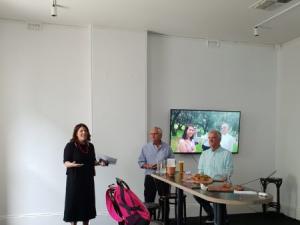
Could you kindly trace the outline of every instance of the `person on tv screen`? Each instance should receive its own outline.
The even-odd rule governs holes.
[[[177,152],[195,152],[196,150],[196,148],[194,140],[195,129],[192,125],[188,125],[186,126],[181,139],[179,141],[177,148]]]
[[[222,135],[219,131],[215,130],[211,130],[208,134],[210,149],[203,152],[200,157],[199,162],[198,169],[200,174],[204,174],[210,176],[213,180],[220,181],[225,181],[230,182],[230,177],[233,172],[233,164],[232,153],[226,149],[222,148],[220,144]],[[208,201],[194,195],[195,200],[202,205],[208,216],[206,223],[214,223],[214,214],[213,209],[209,201]],[[226,204],[224,209],[221,213],[226,217]]]
[[[210,148],[208,138],[208,133],[206,133],[206,134],[201,136],[202,142],[202,150],[205,151],[209,149]]]
[[[162,136],[162,131],[160,127],[155,127],[151,129],[149,133],[151,141],[143,146],[138,160],[139,167],[145,170],[144,191],[144,198],[146,203],[153,202],[155,201],[156,194],[158,191],[159,196],[164,196],[170,193],[170,186],[166,183],[155,179],[150,175],[157,170],[157,163],[162,162],[169,158],[174,158],[173,152],[169,145],[161,140]],[[169,204],[167,204],[165,210],[162,204],[163,211],[166,210],[166,218],[163,219],[168,222]],[[165,215],[164,213],[161,215]]]
[[[221,146],[226,149],[232,152],[233,152],[233,147],[235,142],[235,138],[231,135],[229,133],[229,124],[227,123],[222,123],[221,128],[222,137],[221,142]]]

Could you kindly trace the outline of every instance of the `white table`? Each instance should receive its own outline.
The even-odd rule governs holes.
[[[182,199],[183,195],[183,191],[199,197],[208,201],[212,202],[214,209],[215,225],[225,225],[225,209],[226,205],[237,205],[260,204],[265,204],[270,202],[273,200],[273,196],[269,194],[265,197],[261,197],[257,195],[235,194],[231,192],[216,192],[204,191],[200,189],[194,189],[195,185],[194,184],[183,181],[183,173],[176,172],[175,176],[171,177],[165,174],[152,174],[151,176],[159,180],[169,184],[176,188],[177,198],[177,214],[178,218],[176,218],[177,222],[177,225],[183,225],[183,204]],[[222,183],[218,182],[219,186]],[[214,185],[215,183],[211,184]]]

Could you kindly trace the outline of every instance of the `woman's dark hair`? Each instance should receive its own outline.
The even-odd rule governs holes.
[[[72,142],[76,142],[78,141],[77,134],[78,130],[82,127],[84,127],[87,131],[87,140],[90,141],[91,137],[89,130],[89,128],[87,127],[88,126],[82,123],[78,124],[74,127],[72,138],[70,141]]]
[[[191,125],[187,125],[185,128],[184,132],[183,133],[182,137],[185,141],[188,137],[187,136],[187,131],[189,127],[193,127],[192,128],[194,127]],[[194,138],[194,134],[193,136],[188,139],[192,140]]]

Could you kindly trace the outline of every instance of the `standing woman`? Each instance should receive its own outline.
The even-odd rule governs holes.
[[[88,127],[84,124],[81,123],[76,125],[74,129],[72,138],[66,146],[64,150],[64,164],[67,169],[66,174],[67,175],[65,203],[64,218],[64,222],[71,222],[72,225],[76,225],[78,221],[82,221],[84,225],[88,225],[90,219],[96,218],[95,195],[94,181],[95,171],[95,166],[102,165],[108,165],[104,162],[100,162],[96,161],[94,146],[90,141],[91,136]]]

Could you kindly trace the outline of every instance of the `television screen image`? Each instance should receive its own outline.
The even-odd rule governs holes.
[[[239,149],[239,141],[240,119],[241,111],[229,111],[207,110],[199,110],[177,109],[171,109],[170,116],[170,144],[174,153],[183,154],[187,154],[200,153],[210,148],[208,141],[208,132],[213,129],[220,131],[222,135],[221,142],[221,147],[225,148],[233,153],[238,153]]]

